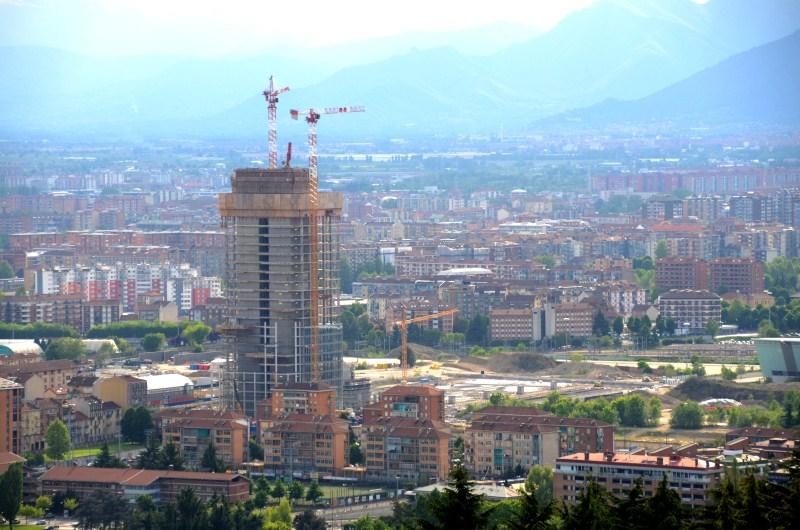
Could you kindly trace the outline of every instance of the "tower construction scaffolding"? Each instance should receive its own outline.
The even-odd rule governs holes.
[[[227,344],[228,362],[223,381],[223,399],[225,407],[238,408],[250,416],[256,416],[262,401],[268,398],[274,385],[295,382],[311,382],[314,376],[311,348],[314,318],[318,332],[319,382],[333,386],[340,396],[342,366],[341,327],[339,320],[339,248],[338,233],[343,199],[340,193],[318,193],[316,198],[311,196],[313,186],[307,169],[285,167],[272,169],[237,169],[232,178],[232,191],[219,196],[222,223],[226,236],[228,316],[221,331]],[[311,296],[315,278],[317,296]],[[310,243],[315,234],[317,243],[313,249]],[[312,308],[312,298],[317,298],[317,308]]]

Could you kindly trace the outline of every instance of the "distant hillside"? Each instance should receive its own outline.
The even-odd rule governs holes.
[[[614,123],[644,123],[663,122],[701,124],[755,123],[800,124],[800,30],[787,37],[736,55],[649,96],[633,101],[607,101],[591,107],[566,113],[557,119],[547,120],[549,124],[568,123],[572,126],[578,123],[594,127],[600,127]]]
[[[367,105],[368,113],[337,121],[330,134],[374,136],[487,133],[524,130],[535,120],[607,101],[586,111],[571,112],[565,117],[603,123],[613,117],[635,120],[657,118],[659,112],[693,119],[706,107],[713,116],[750,120],[754,117],[785,118],[784,111],[792,108],[789,87],[796,87],[797,71],[779,72],[788,51],[776,50],[768,64],[743,59],[727,73],[718,71],[728,56],[786,34],[800,25],[800,3],[795,0],[712,0],[703,6],[686,0],[599,0],[590,7],[567,16],[549,32],[524,40],[525,26],[497,24],[448,34],[412,34],[343,45],[314,53],[280,49],[260,56],[199,59],[164,56],[95,58],[58,50],[30,47],[0,48],[0,135],[98,135],[106,137],[162,137],[167,136],[261,138],[265,133],[265,108],[260,93],[270,73],[293,90],[281,99],[280,119],[285,120],[289,108],[350,104]],[[388,56],[417,40],[421,48]],[[638,110],[611,100],[640,100]],[[738,68],[753,73],[739,81],[732,73]],[[758,86],[758,79],[765,76],[781,84]],[[751,110],[735,106],[744,98]],[[760,94],[774,95],[778,100],[760,98]],[[332,55],[343,61],[332,66]]]

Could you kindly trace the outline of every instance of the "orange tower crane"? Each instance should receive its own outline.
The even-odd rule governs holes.
[[[319,230],[318,226],[319,206],[318,182],[317,141],[317,124],[321,115],[365,112],[364,106],[351,106],[349,107],[328,107],[321,111],[311,108],[304,112],[308,128],[309,193],[309,259],[310,327],[311,373],[312,383],[319,383],[320,377],[319,328],[320,324],[319,291],[319,256],[318,247]],[[291,118],[297,120],[301,115],[301,111],[291,109],[290,114]]]
[[[402,379],[403,384],[407,384],[408,359],[407,340],[408,326],[411,324],[428,321],[439,318],[452,315],[458,312],[458,309],[450,309],[409,319],[405,319],[405,309],[403,309],[403,318],[394,324],[400,327],[401,339],[401,357]]]
[[[275,88],[274,80],[273,76],[269,76],[269,86],[262,92],[267,102],[268,112],[268,145],[269,169],[276,169],[278,164],[277,143],[277,110],[278,96],[290,90],[289,87]]]

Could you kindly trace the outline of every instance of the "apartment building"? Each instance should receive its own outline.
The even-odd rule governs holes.
[[[701,333],[709,321],[721,322],[721,297],[711,292],[703,290],[681,289],[675,289],[662,294],[658,297],[657,304],[660,315],[667,319],[671,318],[678,324],[679,328],[688,328],[690,333]]]
[[[27,381],[28,378],[34,376],[40,378],[44,389],[62,388],[66,388],[71,379],[79,374],[81,366],[78,362],[70,360],[49,360],[47,361],[34,362],[15,367],[5,366],[0,366],[0,377],[5,377],[13,379],[17,381]],[[28,397],[26,394],[26,399],[31,399],[41,396]]]
[[[641,479],[645,498],[652,497],[660,482],[665,475],[669,486],[678,493],[683,503],[696,507],[705,506],[711,500],[709,492],[719,485],[723,470],[719,463],[706,460],[675,455],[669,456],[607,452],[585,453],[567,455],[557,459],[554,471],[554,498],[569,504],[576,502],[581,493],[592,480],[617,497],[626,497],[637,479]]]
[[[76,447],[88,446],[106,442],[118,441],[121,430],[122,409],[112,401],[102,401],[92,396],[74,398],[65,403],[62,412],[63,420],[69,431],[71,443]]]
[[[427,419],[419,419],[411,417],[383,416],[363,425],[361,437],[365,458],[366,475],[368,479],[389,482],[396,480],[424,485],[434,480],[447,480],[450,468],[449,448],[452,432],[443,422]]]
[[[489,407],[473,414],[472,418],[464,434],[466,467],[478,476],[499,478],[517,469],[527,469],[536,464],[550,466],[554,465],[557,457],[580,451],[614,451],[613,425],[600,421],[582,418],[561,418],[540,409],[524,407]]]
[[[581,337],[587,337],[592,335],[593,322],[596,311],[591,305],[583,303],[563,303],[554,305],[548,304],[544,307],[546,336],[551,336],[557,334],[566,334],[570,336]]]
[[[199,468],[204,453],[210,444],[214,446],[218,456],[228,468],[235,469],[246,460],[249,423],[245,416],[232,412],[219,412],[208,409],[194,409],[190,410],[163,410],[155,416],[156,429],[160,430],[163,444],[172,443],[177,447],[188,468]]]
[[[495,341],[532,341],[534,336],[534,321],[533,314],[531,309],[492,309],[489,313],[490,333],[491,339]]]
[[[380,395],[377,402],[364,407],[364,421],[367,423],[379,417],[393,416],[420,419],[427,419],[444,422],[444,391],[429,385],[397,385],[386,390]]]
[[[336,415],[325,415],[319,416],[297,413],[262,420],[260,424],[261,440],[264,451],[264,464],[266,470],[279,475],[288,474],[295,477],[310,477],[320,475],[330,475],[341,476],[349,461],[349,431],[347,422]]]
[[[335,389],[327,385],[319,383],[287,383],[273,389],[271,400],[271,416],[281,416],[289,414],[299,414],[317,416],[336,415],[336,393]]]
[[[116,403],[124,410],[129,408],[146,404],[147,398],[147,381],[128,375],[119,375],[97,379],[92,386],[92,391],[95,396],[104,401],[112,401]]]
[[[444,392],[429,385],[397,385],[384,391],[377,402],[364,407],[364,420],[361,437],[366,459],[367,477],[376,480],[391,481],[396,478],[420,484],[427,484],[430,479],[445,480],[449,472],[449,454],[451,431],[444,421]]]
[[[751,258],[719,258],[709,262],[708,266],[709,272],[709,289],[715,292],[739,292],[745,294],[763,293],[764,289],[764,263]]]
[[[674,289],[708,289],[708,267],[705,261],[694,258],[671,257],[658,259],[655,264],[656,274],[656,287],[662,291]]]
[[[21,414],[22,394],[23,390],[22,386],[11,380],[0,378],[0,452],[10,452],[18,454],[22,454],[22,435]]]

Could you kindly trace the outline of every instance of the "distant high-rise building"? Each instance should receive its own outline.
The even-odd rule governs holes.
[[[308,169],[280,168],[276,169],[237,169],[232,178],[232,192],[219,195],[219,205],[226,237],[228,321],[223,330],[230,343],[230,358],[225,385],[225,397],[229,406],[241,405],[246,414],[255,416],[259,403],[270,397],[273,386],[289,383],[308,383],[312,380],[311,353],[312,325],[318,325],[320,382],[339,389],[342,369],[341,326],[338,321],[339,275],[339,249],[337,228],[341,217],[343,197],[340,193],[318,193],[318,209],[315,216],[311,209],[313,198]],[[316,267],[318,280],[318,322],[312,324],[310,270]],[[312,264],[311,239],[311,219],[317,222],[317,262]]]

